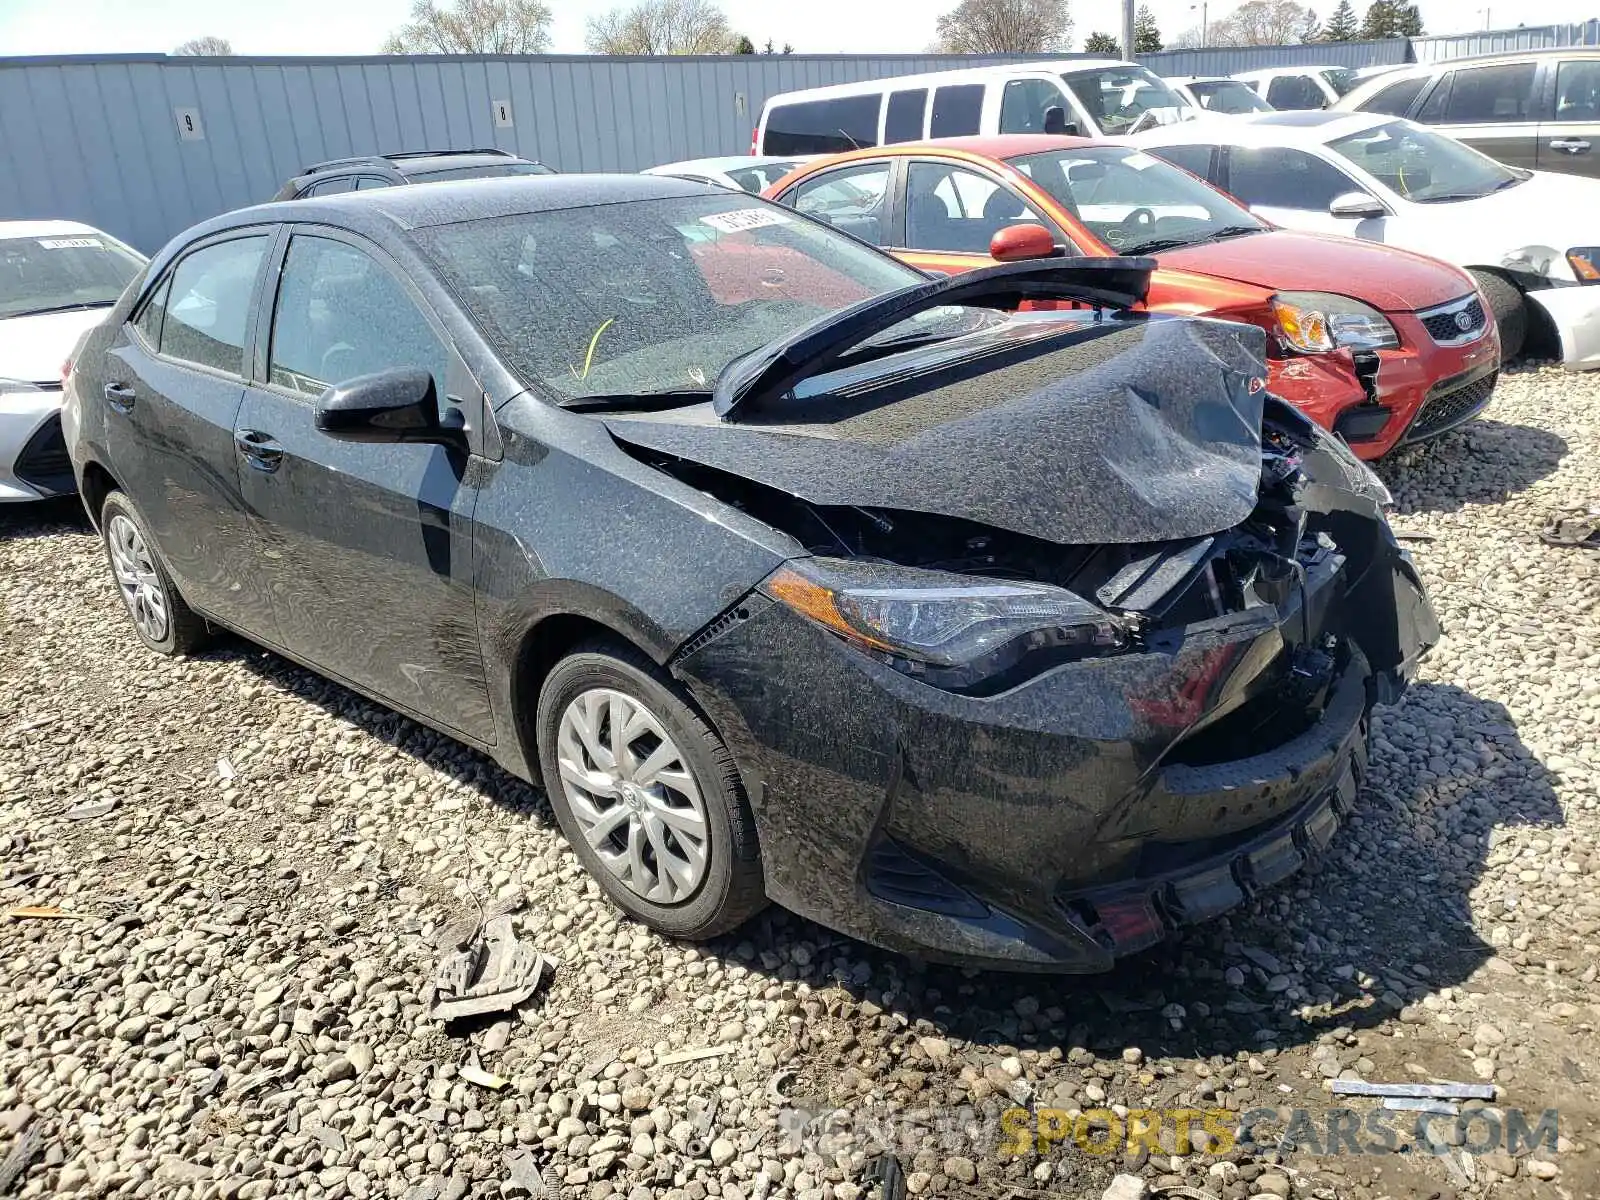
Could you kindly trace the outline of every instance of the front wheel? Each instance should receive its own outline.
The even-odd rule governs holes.
[[[765,906],[759,846],[750,808],[730,752],[668,676],[637,651],[605,640],[583,644],[554,667],[541,689],[536,716],[538,748],[546,792],[566,838],[612,901],[634,918],[672,937],[708,939],[737,927]]]
[[[183,655],[201,647],[210,637],[205,621],[186,604],[154,550],[153,542],[135,508],[123,493],[114,490],[105,498],[99,519],[102,538],[114,579],[139,639],[152,651],[169,656]]]
[[[1502,276],[1488,271],[1475,270],[1470,272],[1487,300],[1499,328],[1503,361],[1510,362],[1520,355],[1526,342],[1529,322],[1528,303],[1522,291]]]

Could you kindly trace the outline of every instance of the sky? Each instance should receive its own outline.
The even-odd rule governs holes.
[[[405,21],[412,0],[0,0],[0,55],[168,52],[187,38],[210,35],[227,38],[239,54],[281,55],[374,53],[386,35]],[[797,51],[820,53],[911,53],[926,50],[934,39],[936,16],[955,4],[950,0],[720,0],[734,27],[757,42],[792,43]],[[1600,15],[1600,0],[1523,0],[1487,11],[1493,27],[1579,21]],[[581,54],[587,17],[618,5],[623,0],[548,0],[554,12],[553,51]],[[1456,33],[1484,27],[1485,11],[1476,0],[1421,0],[1420,6],[1428,33]],[[1116,31],[1121,18],[1119,0],[1073,0],[1075,35],[1079,43],[1093,30]],[[1147,0],[1168,35],[1199,24],[1201,6],[1188,0]],[[1206,15],[1213,21],[1234,7],[1233,0],[1217,0]],[[1337,0],[1308,0],[1325,20]],[[1359,13],[1366,0],[1353,0]]]

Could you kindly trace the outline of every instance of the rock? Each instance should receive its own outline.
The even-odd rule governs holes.
[[[1253,1182],[1254,1191],[1258,1195],[1265,1195],[1285,1198],[1290,1196],[1292,1189],[1290,1179],[1285,1175],[1276,1171],[1267,1171],[1258,1176]]]
[[[947,1040],[935,1037],[923,1037],[918,1039],[918,1044],[929,1059],[936,1063],[940,1063],[948,1060],[951,1054],[951,1045]]]
[[[364,1075],[372,1068],[374,1057],[372,1049],[363,1043],[353,1043],[346,1052],[346,1059],[357,1077]]]
[[[709,1154],[713,1165],[719,1168],[724,1166],[733,1161],[737,1154],[737,1150],[732,1142],[724,1138],[718,1138],[713,1140],[709,1148]]]
[[[946,1176],[962,1184],[971,1184],[975,1182],[977,1177],[977,1169],[972,1160],[966,1157],[957,1156],[946,1159],[943,1165],[943,1171]]]
[[[1547,1181],[1556,1179],[1561,1173],[1558,1165],[1547,1160],[1531,1158],[1526,1161],[1525,1165],[1529,1175],[1536,1179]]]
[[[1122,1052],[1122,1058],[1124,1062],[1130,1065],[1139,1065],[1143,1060],[1143,1053],[1141,1049],[1137,1047],[1127,1047]]]
[[[357,1074],[356,1067],[348,1056],[342,1055],[335,1057],[328,1062],[323,1070],[324,1077],[331,1083],[337,1083],[354,1078]]]
[[[1101,1200],[1148,1200],[1151,1194],[1149,1186],[1143,1178],[1128,1174],[1117,1174],[1101,1196]]]

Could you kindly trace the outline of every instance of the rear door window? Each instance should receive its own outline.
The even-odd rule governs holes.
[[[250,307],[259,270],[270,240],[264,234],[215,243],[191,252],[176,265],[170,286],[170,299],[160,331],[159,352],[164,356],[242,376],[244,347],[249,323]]]
[[[1019,79],[1008,81],[1003,92],[999,124],[999,133],[1045,133],[1045,113],[1052,107],[1061,109],[1064,117],[1068,109],[1067,100],[1051,81],[1040,79]]]
[[[1555,121],[1565,123],[1600,123],[1600,60],[1569,60],[1560,63],[1557,71]]]
[[[768,155],[808,155],[837,153],[876,145],[879,114],[884,100],[881,92],[777,105],[768,115],[762,150]]]
[[[981,116],[985,88],[983,84],[945,86],[935,90],[929,136],[936,138],[974,135],[980,132]]]
[[[890,163],[874,162],[829,171],[806,180],[783,196],[783,202],[806,214],[860,238],[881,246],[887,244],[888,230],[885,219],[886,197],[890,175]]]
[[[1325,94],[1309,75],[1281,75],[1274,78],[1268,88],[1266,99],[1274,108],[1293,111],[1325,108],[1327,101]]]
[[[1044,216],[1007,187],[975,171],[943,163],[913,162],[908,169],[906,193],[906,246],[911,249],[987,255],[993,235],[1011,224],[1030,223],[1051,226]]]
[[[1533,95],[1536,63],[1529,62],[1457,69],[1443,113],[1442,123],[1457,124],[1521,123],[1535,120]]]
[[[1248,204],[1299,210],[1326,212],[1336,196],[1360,190],[1350,178],[1323,160],[1303,151],[1279,147],[1235,147],[1231,151],[1229,165],[1229,192]]]
[[[322,197],[356,190],[357,184],[356,176],[334,176],[316,182],[303,193],[304,196],[311,196]]]
[[[1378,91],[1359,106],[1359,111],[1402,117],[1408,112],[1428,81],[1428,77],[1423,75],[1394,83]]]
[[[890,144],[922,139],[927,102],[927,88],[892,92],[889,97],[885,121],[884,144]]]

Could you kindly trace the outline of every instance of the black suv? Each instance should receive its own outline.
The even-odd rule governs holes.
[[[275,195],[273,200],[289,200],[397,185],[477,178],[555,174],[551,167],[495,149],[417,151],[336,159],[307,166]]]

